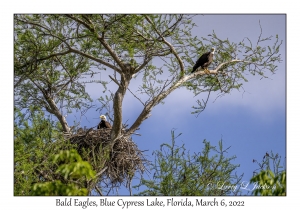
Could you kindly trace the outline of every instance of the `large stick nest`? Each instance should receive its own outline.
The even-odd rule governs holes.
[[[142,151],[139,150],[137,146],[132,140],[131,136],[124,136],[125,131],[123,130],[121,138],[116,139],[113,143],[110,137],[111,129],[104,128],[95,130],[91,128],[87,131],[82,130],[84,129],[79,129],[76,134],[73,134],[67,138],[69,138],[71,144],[75,144],[80,155],[85,159],[90,162],[94,169],[101,178],[109,181],[113,185],[118,184],[116,183],[130,182],[136,172],[144,173],[145,168],[144,164],[148,161],[144,157]]]

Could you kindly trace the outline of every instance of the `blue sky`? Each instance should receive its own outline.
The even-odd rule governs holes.
[[[183,88],[176,90],[165,100],[165,104],[156,106],[153,110],[151,116],[140,127],[139,132],[143,136],[134,136],[133,139],[141,150],[149,150],[146,154],[151,161],[153,151],[158,150],[161,143],[170,143],[172,129],[176,129],[176,133],[183,133],[178,139],[178,145],[185,144],[187,150],[194,152],[202,151],[203,146],[202,139],[206,139],[214,145],[218,146],[218,141],[222,138],[225,147],[231,146],[228,156],[236,155],[237,159],[233,163],[242,165],[238,170],[239,175],[244,173],[243,181],[249,181],[257,165],[252,162],[253,158],[260,162],[265,153],[272,151],[279,154],[285,163],[286,151],[286,53],[286,15],[200,15],[193,20],[199,26],[193,30],[193,35],[200,37],[205,37],[213,31],[222,39],[228,38],[232,43],[242,41],[246,36],[255,42],[260,34],[259,20],[263,30],[262,37],[266,37],[278,35],[283,42],[280,51],[283,60],[278,66],[276,74],[269,74],[269,79],[262,79],[257,76],[248,75],[249,82],[244,84],[244,90],[236,91],[216,100],[216,94],[211,96],[206,109],[196,118],[191,112],[196,100],[190,92]],[[141,104],[128,92],[123,102],[123,123],[127,120],[130,125],[135,120],[142,108]],[[95,109],[89,111],[81,121],[81,126],[94,127],[99,121],[99,114]],[[100,97],[102,87],[98,85],[91,85],[86,88],[94,99]],[[133,90],[141,83],[138,76],[129,87]],[[72,113],[67,119],[71,126],[74,119]],[[110,70],[101,75],[102,79],[111,74]],[[112,83],[107,86],[113,91],[117,88]],[[120,194],[128,194],[127,190],[121,189]]]

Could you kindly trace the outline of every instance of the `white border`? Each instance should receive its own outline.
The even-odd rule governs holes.
[[[245,201],[245,208],[248,209],[255,207],[266,208],[291,206],[296,205],[296,191],[298,183],[296,177],[299,172],[298,166],[299,152],[298,148],[299,136],[299,102],[296,97],[299,97],[299,80],[300,78],[298,65],[299,57],[296,49],[299,37],[299,14],[297,4],[291,2],[273,1],[228,1],[221,0],[205,1],[205,6],[203,1],[163,1],[159,0],[145,1],[130,0],[124,1],[121,0],[117,1],[58,1],[19,0],[15,1],[2,1],[0,6],[1,10],[1,31],[0,36],[1,48],[0,52],[1,60],[1,80],[0,84],[1,96],[1,114],[2,118],[0,124],[1,131],[5,133],[1,135],[1,154],[0,158],[1,170],[1,209],[13,209],[17,208],[28,209],[51,209],[55,208],[56,199],[62,197],[13,197],[13,145],[12,141],[13,131],[13,43],[13,14],[16,13],[215,13],[229,13],[276,13],[287,14],[287,65],[288,69],[287,76],[287,151],[288,170],[287,174],[288,192],[287,197],[217,197],[218,201],[223,198],[227,200]],[[123,197],[125,200],[144,200],[147,198],[139,197]],[[110,200],[118,200],[122,197],[109,197]],[[100,197],[90,198],[98,202]],[[213,197],[202,197],[206,200],[213,199]],[[140,207],[132,207],[128,209],[140,209]],[[167,199],[165,196],[158,199]],[[108,208],[111,209],[123,209],[121,208]],[[86,197],[80,197],[83,201]],[[190,197],[192,201],[196,197]],[[180,196],[175,198],[180,200]],[[152,208],[144,206],[143,208]],[[107,209],[102,206],[101,209]]]

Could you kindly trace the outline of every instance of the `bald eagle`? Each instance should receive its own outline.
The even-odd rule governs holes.
[[[195,72],[200,66],[203,70],[204,68],[204,72],[209,74],[210,72],[208,71],[208,67],[212,62],[215,49],[213,47],[210,52],[207,52],[202,55],[197,61],[195,65],[194,64],[193,69],[191,73]]]
[[[98,124],[97,129],[104,128],[110,128],[111,130],[112,127],[110,123],[108,122],[107,121],[106,116],[104,115],[102,115],[100,116],[101,122]]]

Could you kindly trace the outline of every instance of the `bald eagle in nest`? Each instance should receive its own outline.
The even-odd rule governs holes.
[[[200,66],[203,70],[204,68],[204,72],[208,74],[210,73],[208,69],[208,66],[212,63],[213,59],[213,57],[215,50],[213,47],[210,52],[207,52],[202,55],[197,61],[195,65],[194,64],[193,69],[191,73],[195,72]]]
[[[101,122],[98,124],[97,129],[104,128],[110,128],[111,130],[112,127],[110,123],[108,122],[107,121],[106,116],[104,115],[102,115],[100,116]]]

